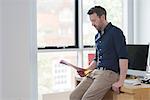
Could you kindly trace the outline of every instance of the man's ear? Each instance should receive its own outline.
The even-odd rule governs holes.
[[[104,19],[105,19],[105,15],[102,15],[101,18]]]

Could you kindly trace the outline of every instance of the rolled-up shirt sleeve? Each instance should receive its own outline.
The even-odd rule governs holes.
[[[119,28],[117,31],[116,29],[113,35],[113,38],[114,44],[117,54],[120,60],[121,59],[128,59],[128,55],[127,50],[125,36],[124,37],[123,33]]]

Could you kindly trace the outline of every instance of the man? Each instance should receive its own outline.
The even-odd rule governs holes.
[[[112,88],[115,92],[119,93],[119,89],[123,84],[126,77],[126,75],[128,67],[127,50],[126,45],[125,38],[122,31],[117,27],[107,22],[106,15],[106,11],[103,7],[99,6],[95,6],[89,10],[87,14],[89,15],[91,23],[98,31],[98,32],[95,36],[96,52],[96,56],[94,60],[92,62],[87,69],[81,69],[77,71],[81,77],[86,75],[83,72],[83,71],[88,70],[93,70],[89,75],[85,77],[71,94],[70,96],[70,100],[102,100],[102,99],[107,92]]]

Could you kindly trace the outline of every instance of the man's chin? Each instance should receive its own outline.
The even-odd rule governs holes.
[[[96,30],[99,30],[97,29],[99,28],[95,27]]]
[[[95,27],[96,30],[101,30],[97,27]]]

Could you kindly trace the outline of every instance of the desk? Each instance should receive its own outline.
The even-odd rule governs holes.
[[[144,84],[142,84],[138,86],[133,86],[124,84],[121,88],[120,92],[121,90],[121,93],[119,94],[114,93],[111,89],[107,94],[106,94],[103,100],[150,100],[150,85]]]
[[[146,84],[143,84],[136,86],[124,84],[121,88],[120,92],[121,90],[121,93],[119,94],[117,94],[111,90],[105,95],[103,100],[150,100],[150,85]],[[77,77],[76,78],[76,84],[78,84],[82,79],[83,78]]]

